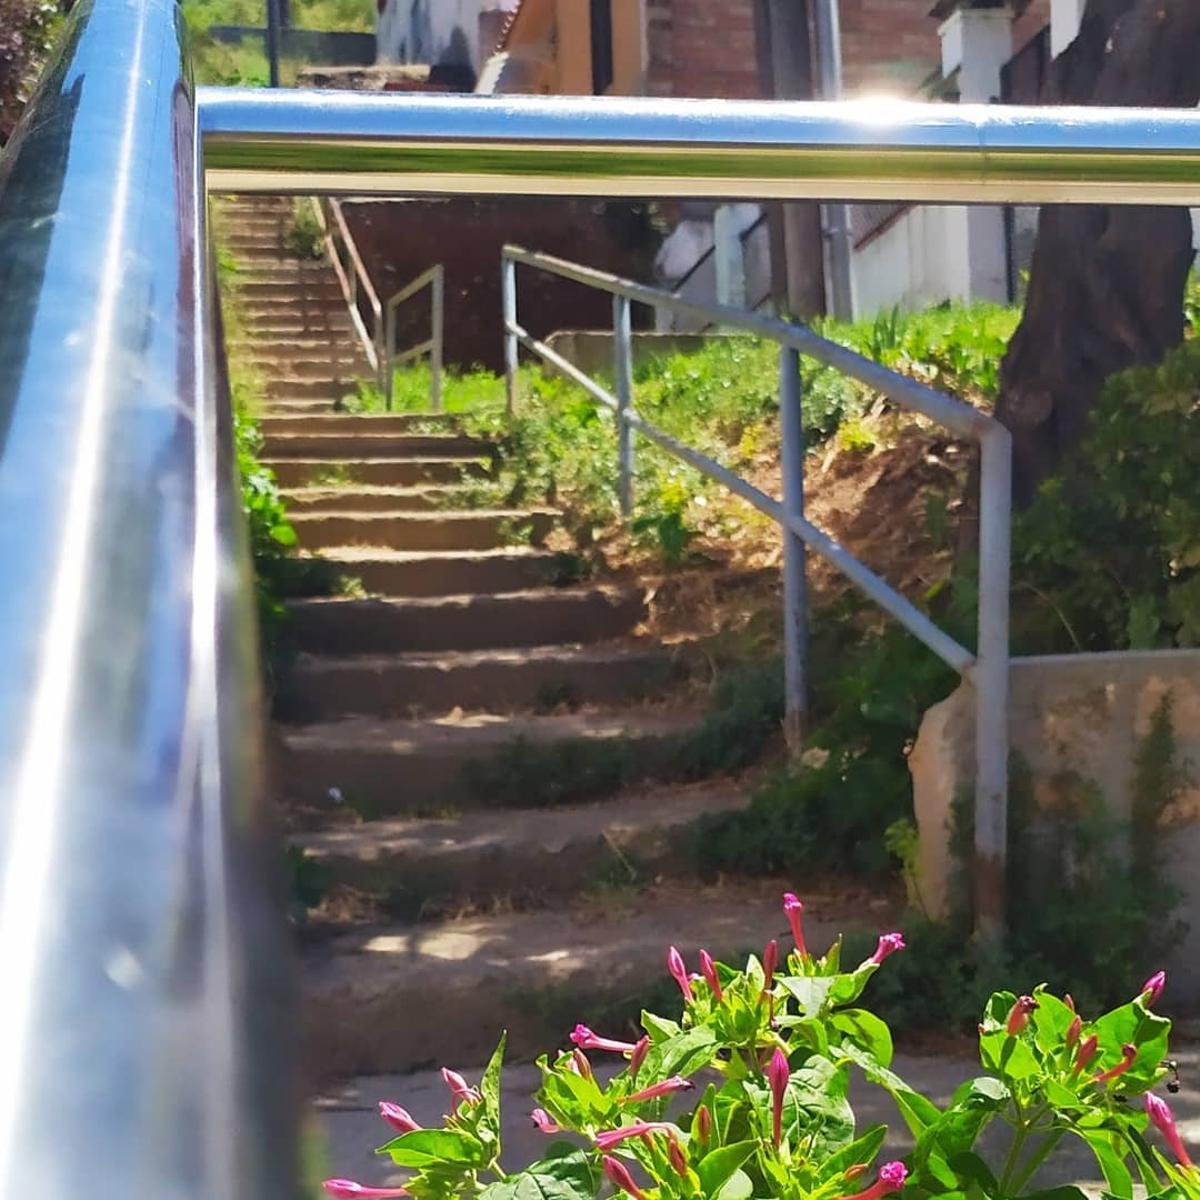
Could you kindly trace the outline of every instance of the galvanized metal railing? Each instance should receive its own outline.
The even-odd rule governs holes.
[[[352,323],[390,411],[393,403],[395,367],[428,354],[431,361],[431,410],[436,413],[442,411],[444,344],[444,266],[437,264],[400,289],[385,302],[381,301],[345,217],[341,203],[335,197],[312,197],[313,208],[322,233],[325,253],[336,274]],[[430,338],[398,354],[396,350],[396,313],[398,308],[426,287],[430,288]],[[370,320],[368,324],[362,305],[364,299]]]
[[[1007,787],[1007,700],[1011,490],[1011,436],[1001,424],[974,407],[885,368],[803,326],[724,305],[702,304],[580,264],[508,245],[502,251],[502,295],[508,410],[516,405],[518,345],[522,345],[566,375],[615,415],[617,425],[618,491],[622,512],[633,511],[635,431],[737,494],[780,525],[784,533],[785,731],[794,750],[801,746],[807,713],[807,596],[804,548],[810,545],[976,688],[977,797],[1004,795]],[[901,407],[924,416],[979,444],[981,455],[979,597],[977,648],[974,653],[951,638],[904,596],[804,517],[804,449],[800,363],[803,354],[862,382]],[[779,344],[782,501],[768,495],[719,463],[643,419],[634,406],[631,305],[636,302],[749,332]],[[517,278],[518,263],[613,295],[614,393],[519,324]]]
[[[268,860],[275,848],[257,767],[261,745],[251,583],[231,454],[228,401],[207,254],[206,189],[294,194],[478,194],[1200,205],[1200,113],[886,105],[876,106],[445,97],[193,89],[182,19],[175,0],[81,0],[68,19],[58,55],[0,161],[0,552],[8,586],[0,589],[0,1140],[0,1195],[126,1200],[130,1195],[209,1200],[294,1196],[295,1096],[287,961]],[[983,932],[994,934],[1002,917],[1006,800],[1001,790],[976,797],[976,908]]]

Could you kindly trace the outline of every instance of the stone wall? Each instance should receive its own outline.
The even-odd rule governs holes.
[[[1162,698],[1169,693],[1180,758],[1195,765],[1191,786],[1162,814],[1161,829],[1168,874],[1182,896],[1179,915],[1190,929],[1169,964],[1173,997],[1195,1012],[1200,1003],[1200,650],[1039,657],[1015,660],[1011,672],[1010,745],[1029,767],[1035,805],[1045,813],[1061,803],[1066,780],[1085,781],[1099,789],[1110,812],[1119,819],[1129,818],[1134,758]],[[946,842],[954,798],[974,792],[973,690],[966,684],[926,713],[910,759],[916,815],[920,833],[919,884],[923,903],[932,915],[945,913],[954,866]]]

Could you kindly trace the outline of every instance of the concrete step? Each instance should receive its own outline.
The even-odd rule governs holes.
[[[328,303],[338,302],[345,303],[338,281],[331,275],[327,278],[323,275],[308,277],[295,273],[283,278],[256,278],[238,279],[237,290],[246,300],[260,303],[272,301],[293,302],[299,295],[311,300],[322,300]]]
[[[289,630],[300,650],[329,655],[455,650],[460,651],[529,646],[591,643],[627,637],[646,616],[646,600],[641,588],[600,586],[580,588],[546,588],[511,593],[368,599],[332,598],[302,599],[289,602]]]
[[[333,564],[336,574],[360,580],[366,591],[377,596],[425,598],[476,593],[490,594],[509,593],[558,585],[564,572],[563,556],[529,547],[511,547],[494,550],[463,552],[416,552],[347,547],[322,552],[320,558]]]
[[[294,383],[302,389],[317,383],[337,383],[344,386],[346,381],[355,381],[369,377],[373,372],[363,356],[348,348],[340,352],[332,352],[322,357],[243,356],[243,360],[249,363],[264,381],[283,387]]]
[[[469,711],[512,711],[615,703],[656,697],[686,670],[682,657],[647,644],[617,644],[546,646],[510,649],[338,657],[302,655],[291,665],[276,700],[276,716],[289,722],[329,720],[351,715],[398,716],[449,711],[456,707]]]
[[[265,438],[265,456],[271,458],[315,458],[330,461],[411,458],[491,458],[493,445],[486,440],[454,434],[370,433],[357,433],[273,434]]]
[[[238,287],[254,282],[273,282],[309,288],[315,284],[328,283],[340,288],[340,284],[331,266],[322,259],[304,258],[278,253],[274,255],[262,255],[239,259]]]
[[[801,890],[805,903],[805,931],[810,946],[823,952],[842,930],[892,928],[903,906],[895,897],[859,889],[822,893],[801,880],[768,880],[708,887],[671,884],[632,894],[619,905],[584,903],[534,912],[508,912],[427,923],[352,928],[339,935],[309,944],[302,958],[305,1064],[317,1078],[485,1062],[503,1030],[508,1029],[510,1061],[567,1044],[568,1032],[580,1021],[610,1036],[621,1036],[620,1015],[632,1016],[649,983],[667,982],[666,947],[675,944],[693,969],[701,946],[720,960],[743,964],[747,949],[758,953],[771,937],[781,938],[781,949],[791,949],[779,899],[784,890]]]
[[[591,776],[599,789],[650,777],[670,763],[678,738],[697,725],[697,714],[675,710],[623,710],[619,712],[537,716],[486,713],[456,714],[436,720],[409,720],[357,717],[321,724],[280,727],[282,746],[278,770],[286,798],[306,809],[328,803],[335,792],[349,809],[369,819],[398,815],[418,816],[499,806],[490,772],[501,771],[507,780],[513,754],[522,759],[542,748],[558,747],[573,781]],[[562,774],[534,772],[522,784],[522,803],[533,808],[555,804],[563,786]]]
[[[365,362],[365,355],[358,338],[347,331],[346,336],[311,336],[285,337],[263,336],[256,330],[255,336],[226,340],[226,347],[251,361],[283,361],[293,356],[301,360],[328,361],[332,358],[337,360],[346,359]]]
[[[421,413],[367,414],[336,413],[327,415],[265,416],[260,420],[260,428],[265,437],[280,434],[332,434],[375,435],[384,434],[397,435],[415,432],[427,434],[436,433],[435,427],[452,429],[456,422],[454,417],[441,414]]]
[[[467,816],[419,819],[389,818],[292,836],[290,843],[324,866],[331,881],[368,895],[390,914],[415,918],[499,901],[525,907],[567,900],[606,880],[640,883],[686,871],[691,863],[686,829],[704,815],[741,810],[749,801],[748,791],[729,781],[667,787],[638,787],[605,804],[542,809],[473,812]]]
[[[340,375],[331,373],[325,378],[298,378],[290,374],[286,377],[266,375],[263,381],[263,394],[268,399],[324,399],[334,403],[355,392],[357,380],[362,376],[348,366]]]
[[[358,545],[390,548],[397,550],[482,550],[523,543],[540,545],[554,526],[559,514],[548,510],[505,510],[435,513],[393,510],[369,512],[341,511],[297,512],[291,518],[301,546],[310,550]]]
[[[343,487],[312,487],[285,490],[284,494],[290,516],[334,512],[359,514],[389,512],[426,512],[443,511],[453,506],[456,493],[462,489],[432,486],[397,488],[351,485]]]
[[[277,458],[267,455],[261,460],[271,468],[281,487],[320,486],[334,476],[342,484],[352,482],[375,486],[413,486],[421,484],[451,484],[469,478],[485,478],[490,472],[490,460],[476,457],[429,456],[383,457],[366,460],[350,456],[340,458],[316,457],[297,454],[293,457]]]

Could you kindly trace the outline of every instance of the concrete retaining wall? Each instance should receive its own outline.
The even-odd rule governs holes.
[[[1166,967],[1172,975],[1172,997],[1193,1011],[1200,1010],[1200,785],[1200,650],[1039,657],[1015,660],[1011,673],[1010,744],[1029,766],[1035,803],[1040,811],[1049,811],[1061,797],[1064,778],[1080,779],[1096,786],[1112,814],[1123,821],[1129,819],[1135,754],[1164,695],[1171,695],[1174,727],[1180,758],[1195,765],[1191,783],[1163,814],[1160,825],[1168,874],[1182,896],[1179,914],[1190,930]],[[945,913],[954,868],[946,840],[954,798],[974,792],[974,699],[971,687],[965,685],[925,714],[910,761],[920,838],[919,883],[923,902],[933,915]]]

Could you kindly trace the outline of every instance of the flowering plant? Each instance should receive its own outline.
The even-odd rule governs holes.
[[[572,1048],[539,1058],[542,1081],[531,1119],[550,1138],[544,1157],[516,1174],[501,1169],[500,1081],[503,1037],[476,1089],[454,1071],[442,1071],[453,1102],[441,1129],[422,1129],[399,1104],[381,1103],[381,1116],[398,1134],[378,1151],[413,1172],[403,1188],[368,1188],[348,1180],[327,1180],[326,1191],[335,1198],[412,1196],[421,1200],[593,1200],[604,1187],[637,1200],[875,1200],[902,1191],[913,1200],[1001,1200],[1021,1196],[1050,1200],[1086,1200],[1078,1188],[1031,1191],[1036,1174],[1065,1136],[1082,1140],[1092,1151],[1113,1200],[1132,1200],[1135,1176],[1155,1200],[1200,1200],[1200,1171],[1191,1163],[1166,1102],[1150,1090],[1171,1071],[1166,1060],[1170,1022],[1152,1010],[1166,981],[1160,972],[1130,1002],[1091,1021],[1076,1011],[1070,996],[993,994],[978,1030],[982,1075],[963,1083],[943,1110],[892,1072],[893,1043],[887,1024],[858,1002],[871,978],[905,942],[899,933],[883,934],[873,955],[850,969],[842,968],[840,940],[819,958],[805,944],[801,901],[789,893],[783,898],[794,946],[782,961],[775,940],[738,970],[699,952],[699,973],[690,973],[675,947],[666,963],[684,998],[681,1022],[643,1012],[643,1035],[635,1042],[617,1041],[578,1024],[571,1036]],[[860,1130],[847,1098],[851,1069],[889,1093],[915,1144],[905,1160],[875,1165],[888,1131],[883,1124]],[[992,1163],[976,1148],[982,1132],[996,1120],[1010,1127],[1002,1162]],[[589,1054],[617,1057],[623,1066],[605,1082],[597,1077]],[[1162,1135],[1171,1157],[1151,1148],[1146,1136],[1151,1123]]]

